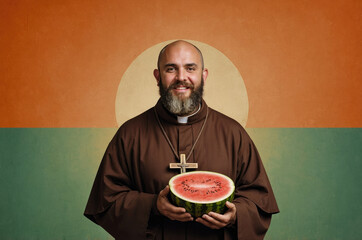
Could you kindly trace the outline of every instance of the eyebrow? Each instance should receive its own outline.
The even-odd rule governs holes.
[[[177,65],[173,63],[168,63],[163,66],[165,67],[171,67],[169,66],[173,67],[176,67]]]
[[[199,66],[195,63],[188,63],[190,64],[185,64],[185,66],[190,67],[195,67]]]
[[[177,64],[173,63],[168,63],[163,66],[165,67],[171,67],[169,66],[173,67],[177,67]],[[187,63],[189,64],[185,64],[184,66],[189,67],[195,67],[199,66],[195,63]]]

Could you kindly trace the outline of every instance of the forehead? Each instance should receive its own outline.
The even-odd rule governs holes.
[[[186,64],[189,63],[201,64],[201,58],[200,54],[196,48],[192,45],[187,43],[175,43],[177,44],[172,44],[166,47],[164,51],[161,55],[160,61],[162,64],[166,64],[171,62],[174,63]]]

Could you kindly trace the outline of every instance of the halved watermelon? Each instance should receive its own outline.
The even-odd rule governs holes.
[[[169,182],[171,201],[177,206],[184,207],[193,217],[199,217],[211,211],[223,214],[226,210],[225,201],[233,201],[235,188],[233,181],[225,175],[213,172],[203,171],[193,171],[195,172],[182,173],[171,178]]]

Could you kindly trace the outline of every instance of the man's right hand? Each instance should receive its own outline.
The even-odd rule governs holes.
[[[180,207],[177,207],[171,204],[168,199],[167,196],[169,192],[169,186],[166,186],[159,194],[157,200],[157,207],[159,212],[170,219],[173,220],[182,221],[180,222],[192,221],[193,219],[190,213],[187,213],[185,209]]]

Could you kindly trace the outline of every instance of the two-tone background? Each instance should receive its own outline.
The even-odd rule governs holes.
[[[176,1],[156,0],[152,1],[90,0],[85,1],[55,0],[0,0],[0,9],[0,239],[112,239],[109,235],[82,216],[91,186],[104,150],[117,128],[115,113],[115,102],[118,86],[123,75],[134,59],[147,49],[161,42],[173,39],[192,39],[209,45],[223,53],[238,69],[244,80],[248,96],[249,106],[247,129],[259,149],[282,213],[274,216],[266,239],[358,239],[361,235],[362,161],[362,66],[362,2],[357,0],[273,1],[260,0],[252,1],[237,0],[213,1]],[[222,92],[214,98],[226,97],[228,93]],[[154,81],[150,72],[150,81]]]

